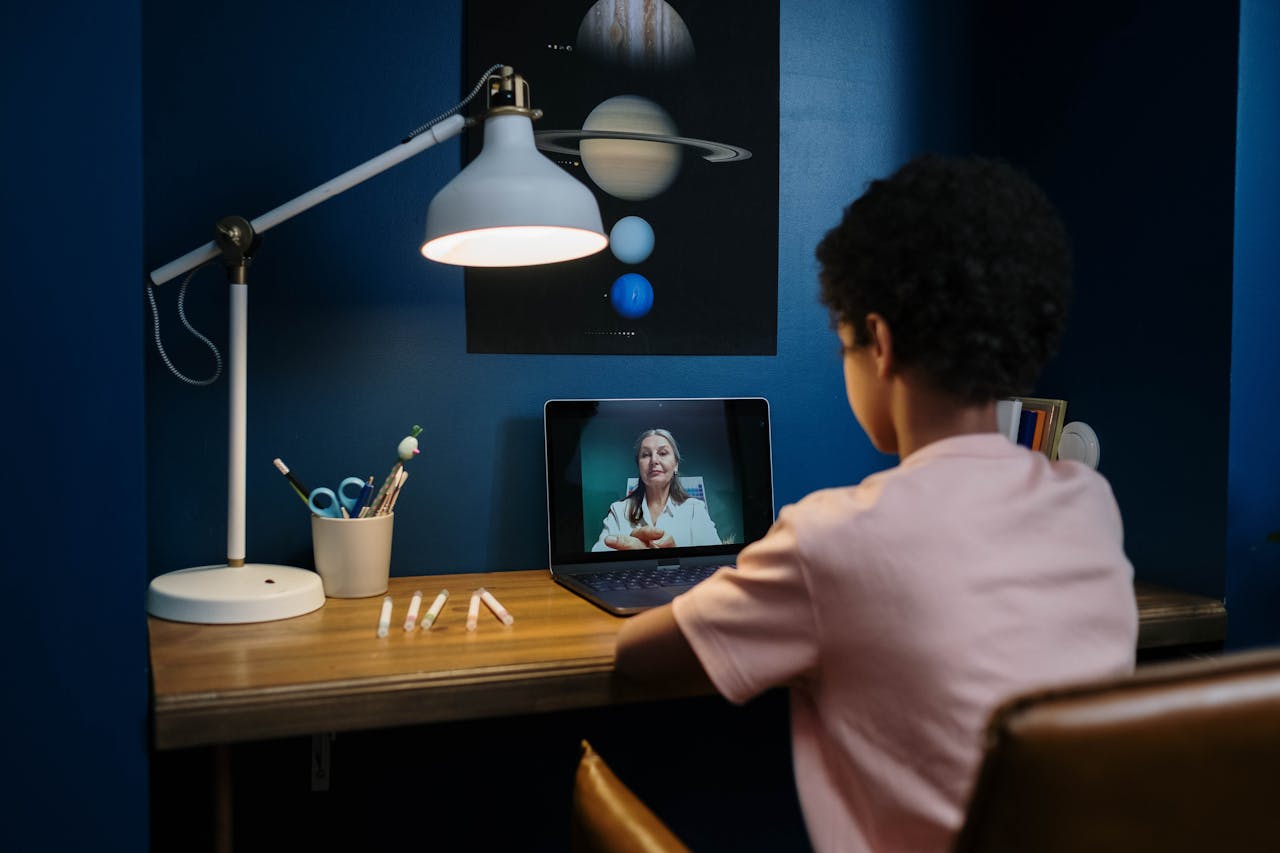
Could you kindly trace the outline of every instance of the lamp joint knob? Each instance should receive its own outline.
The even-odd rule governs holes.
[[[214,241],[221,251],[224,266],[232,283],[246,284],[245,271],[254,253],[260,244],[260,236],[256,234],[251,223],[242,217],[229,215],[216,223]]]

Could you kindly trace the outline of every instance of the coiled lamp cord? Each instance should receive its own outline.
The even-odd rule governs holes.
[[[191,334],[206,345],[212,351],[216,364],[215,374],[206,379],[193,379],[185,375],[177,369],[166,352],[162,343],[158,310],[153,286],[148,279],[146,290],[153,322],[153,335],[156,347],[162,360],[171,373],[183,382],[195,386],[205,386],[213,384],[220,376],[222,371],[222,357],[216,345],[192,326],[186,316],[184,307],[185,295],[189,282],[198,271],[211,262],[207,262],[191,270],[181,283],[177,304],[178,315],[182,323]]]

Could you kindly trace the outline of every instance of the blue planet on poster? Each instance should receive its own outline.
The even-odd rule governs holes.
[[[630,319],[637,319],[646,315],[652,307],[654,300],[654,292],[651,284],[644,276],[634,273],[628,273],[621,276],[613,283],[610,293],[610,300],[615,310],[621,316]]]
[[[630,215],[619,220],[610,231],[610,249],[621,262],[632,264],[640,263],[649,257],[655,245],[655,234],[649,223],[641,217]]]

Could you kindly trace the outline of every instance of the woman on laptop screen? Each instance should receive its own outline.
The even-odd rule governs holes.
[[[683,546],[718,545],[721,541],[703,500],[688,494],[678,475],[681,459],[678,444],[673,434],[666,429],[654,428],[641,433],[634,446],[634,456],[640,480],[624,499],[611,504],[593,551],[620,550],[637,550]]]

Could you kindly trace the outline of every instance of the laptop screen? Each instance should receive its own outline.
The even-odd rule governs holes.
[[[553,567],[635,560],[643,553],[657,557],[655,552],[618,551],[602,542],[610,532],[626,532],[648,522],[673,534],[675,547],[661,550],[662,559],[732,555],[765,534],[774,519],[768,401],[762,398],[705,399],[550,400],[544,406],[550,563]],[[680,485],[672,486],[668,509],[653,519],[644,505],[645,480],[656,476],[649,467],[642,470],[641,457],[649,458],[644,439],[654,436],[647,444],[678,460],[671,475]]]

